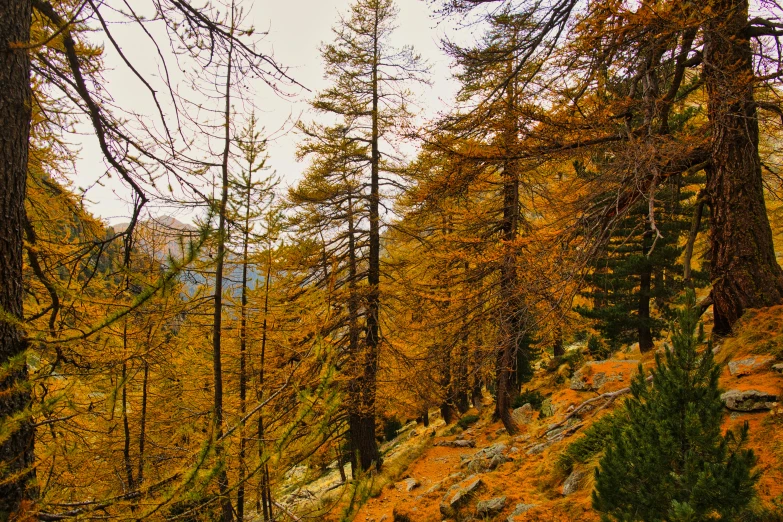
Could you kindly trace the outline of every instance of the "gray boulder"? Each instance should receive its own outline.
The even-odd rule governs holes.
[[[491,499],[478,502],[476,506],[476,513],[481,517],[493,516],[501,512],[505,506],[506,502],[506,496],[496,497]]]
[[[725,392],[720,396],[726,408],[733,411],[749,412],[753,411],[768,410],[772,409],[778,400],[777,395],[772,394],[755,390],[739,390],[736,389]]]
[[[507,522],[516,522],[516,518],[521,515],[525,513],[536,506],[535,504],[530,504],[518,503],[515,508],[511,515],[507,518]]]
[[[492,470],[496,468],[507,461],[512,460],[504,455],[507,449],[506,444],[501,443],[497,443],[480,450],[470,456],[463,457],[462,461],[462,465],[467,467],[468,471],[472,473],[480,473],[488,470]]]
[[[437,445],[446,447],[465,448],[475,448],[475,442],[471,440],[467,440],[463,439],[464,440],[443,441],[436,444]]]
[[[472,494],[476,492],[483,483],[481,479],[472,475],[461,484],[455,485],[451,487],[443,498],[439,506],[441,514],[445,517],[452,517],[456,515],[458,509],[465,505]]]
[[[552,441],[549,441],[541,443],[532,446],[526,451],[526,455],[537,455],[542,453],[546,448],[552,444]]]
[[[585,476],[586,472],[582,470],[574,470],[565,481],[562,488],[562,494],[566,496],[570,495],[578,490],[582,480]]]
[[[750,374],[757,370],[770,366],[775,361],[774,357],[768,356],[756,356],[738,360],[733,360],[728,363],[729,371],[732,376],[741,376]]]
[[[420,482],[414,478],[411,477],[404,480],[403,483],[404,487],[407,492],[409,492],[416,488],[420,486]]]
[[[532,421],[534,411],[531,404],[527,403],[520,407],[513,410],[512,413],[512,418],[515,423],[519,425],[528,424]]]

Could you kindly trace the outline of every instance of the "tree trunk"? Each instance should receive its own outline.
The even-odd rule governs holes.
[[[442,390],[446,393],[440,406],[441,414],[444,420],[447,425],[453,422],[456,416],[455,409],[453,402],[453,380],[451,372],[452,363],[451,360],[452,350],[448,346],[442,353],[442,359],[443,374],[441,384]]]
[[[247,407],[247,341],[248,295],[249,234],[250,235],[249,225],[251,209],[252,175],[252,163],[248,169],[245,205],[245,214],[243,236],[242,274],[241,293],[240,328],[240,355],[239,386],[240,416],[238,466],[237,505],[237,517],[240,522],[244,520],[246,461],[246,447],[245,418]]]
[[[129,423],[129,419],[127,413],[127,363],[123,361],[121,378],[122,382],[121,405],[124,437],[123,454],[127,485],[127,492],[133,492],[136,488],[133,473],[133,467],[130,452],[131,440]],[[123,336],[127,335],[126,329]]]
[[[554,316],[554,318],[557,322],[555,326],[554,334],[553,353],[553,357],[563,357],[565,354],[565,350],[563,341],[562,330],[562,326],[560,322],[560,318]]]
[[[224,117],[225,126],[224,149],[222,154],[221,179],[221,196],[218,207],[218,216],[219,222],[217,236],[215,282],[213,301],[213,369],[214,391],[213,401],[216,448],[215,452],[218,460],[224,460],[224,449],[221,440],[223,433],[223,409],[222,350],[221,340],[222,330],[222,304],[223,278],[227,236],[227,210],[229,178],[228,173],[228,165],[230,153],[231,136],[230,132],[231,100],[231,91],[233,40],[231,40],[228,54],[224,96],[225,100]],[[223,463],[217,477],[222,517],[223,522],[231,522],[233,518],[233,509],[230,498],[227,472]]]
[[[380,272],[380,260],[379,172],[380,164],[379,137],[379,64],[380,60],[378,34],[379,13],[376,5],[374,25],[374,46],[372,70],[372,100],[371,171],[369,209],[369,242],[367,310],[365,348],[363,375],[360,382],[361,390],[361,401],[358,412],[349,417],[352,444],[357,448],[359,456],[359,468],[364,471],[380,466],[380,458],[375,433],[375,410],[376,380],[379,352],[379,320],[380,298],[379,292]]]
[[[0,206],[0,309],[15,321],[23,319],[22,260],[26,181],[31,111],[30,62],[26,50],[14,50],[11,45],[28,43],[31,27],[31,4],[29,0],[0,0],[0,84],[2,88],[0,95]],[[31,419],[26,418],[0,442],[0,518],[18,512],[24,500],[33,496],[26,483],[35,476],[32,467],[34,456],[34,430]],[[4,367],[0,381],[0,424],[26,410],[32,396],[23,382],[27,380],[27,366],[23,353],[27,345],[22,330],[12,322],[1,320],[0,325],[0,364]]]
[[[149,363],[145,360],[143,364],[142,398],[139,440],[138,446],[139,456],[138,468],[136,481],[138,486],[141,487],[144,476],[145,443],[146,445],[146,428],[148,393]]]
[[[638,324],[637,328],[639,345],[641,353],[649,352],[654,347],[650,323],[650,303],[652,272],[652,267],[650,263],[645,260],[640,275],[640,285],[638,299],[638,307],[637,314]],[[643,241],[645,252],[647,251],[647,241]],[[645,239],[649,236],[645,233]]]
[[[500,335],[500,343],[496,363],[496,379],[497,387],[495,417],[501,420],[510,434],[517,433],[517,427],[510,414],[512,397],[512,392],[516,386],[516,378],[518,338],[521,333],[519,315],[520,311],[519,300],[517,293],[517,261],[514,242],[517,238],[519,227],[519,182],[516,161],[508,160],[503,163],[503,219],[501,225],[501,237],[505,251],[500,270],[500,287],[501,307],[499,311]],[[504,148],[510,156],[516,148],[518,138],[517,124],[514,117],[515,107],[515,92],[511,83],[507,90]],[[509,73],[512,65],[509,61]]]
[[[708,115],[712,129],[711,166],[707,172],[707,190],[711,211],[711,275],[715,333],[721,335],[730,333],[733,326],[747,308],[771,306],[783,302],[783,273],[775,257],[771,230],[765,206],[758,148],[759,128],[753,88],[753,61],[751,45],[744,31],[748,23],[748,0],[711,0],[709,4],[713,13],[704,26],[704,77],[708,98]]]
[[[268,465],[266,461],[264,436],[265,436],[263,408],[260,408],[257,428],[259,465],[261,465],[261,479],[259,483],[258,494],[256,506],[257,511],[262,510],[264,522],[272,519],[272,499],[269,478]],[[257,396],[259,403],[263,403],[265,378],[265,359],[268,334],[268,320],[270,283],[272,264],[272,247],[271,239],[267,246],[268,257],[265,278],[265,283],[262,328],[261,349],[259,365],[259,385]]]

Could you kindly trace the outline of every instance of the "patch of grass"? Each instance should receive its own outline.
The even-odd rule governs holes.
[[[472,414],[462,416],[457,422],[456,426],[464,430],[471,425],[475,424],[480,418],[478,415]]]
[[[576,464],[585,464],[601,453],[611,439],[611,435],[614,429],[621,427],[626,420],[621,409],[610,414],[606,414],[588,428],[580,438],[569,444],[561,454],[557,456],[556,468],[565,475],[570,474]]]
[[[727,356],[738,350],[745,350],[757,354],[772,355],[778,360],[783,360],[783,307],[781,305],[767,308],[748,310],[742,317],[735,327],[736,335],[726,339],[722,351],[727,351]]]

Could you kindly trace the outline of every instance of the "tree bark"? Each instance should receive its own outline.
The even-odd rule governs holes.
[[[142,484],[144,477],[145,443],[146,445],[146,426],[148,395],[149,363],[145,360],[143,364],[142,396],[141,413],[139,437],[138,445],[139,457],[137,476],[136,482],[140,488]]]
[[[0,102],[0,308],[8,320],[0,320],[0,364],[4,367],[0,381],[0,423],[4,423],[27,409],[31,400],[30,392],[24,383],[28,375],[24,354],[26,342],[22,329],[15,323],[23,319],[22,263],[26,184],[32,98],[30,80],[30,61],[26,50],[13,48],[15,44],[27,44],[31,29],[31,2],[27,0],[0,0]],[[17,426],[6,425],[11,431],[0,445],[0,518],[9,516],[22,510],[22,503],[34,494],[27,484],[34,476],[34,430],[31,418],[23,418]]]
[[[213,371],[214,389],[213,402],[216,446],[215,450],[218,460],[224,459],[224,449],[221,440],[223,433],[223,391],[222,368],[222,347],[221,343],[222,329],[222,308],[223,278],[227,236],[227,211],[229,176],[228,174],[231,139],[230,129],[231,105],[231,89],[233,50],[233,40],[231,40],[227,58],[224,100],[224,119],[225,131],[221,170],[221,197],[218,203],[218,221],[215,279],[215,285],[213,299]],[[228,478],[225,463],[221,463],[221,467],[217,479],[220,496],[220,503],[223,522],[233,522],[233,509],[229,492]],[[233,30],[233,5],[232,7],[232,32]]]
[[[243,236],[241,299],[240,322],[240,359],[239,382],[240,417],[240,434],[238,462],[237,509],[237,517],[240,522],[244,520],[246,462],[246,447],[245,418],[247,406],[246,396],[247,392],[247,332],[248,306],[248,276],[249,254],[251,199],[253,185],[252,180],[252,163],[248,168],[247,182],[245,198],[245,210]]]
[[[638,340],[641,353],[645,353],[650,351],[654,347],[652,334],[650,326],[650,301],[652,274],[652,266],[647,262],[645,262],[640,275],[640,286],[638,300],[638,308],[637,313],[638,325],[637,329],[638,335]],[[646,245],[646,241],[642,244]]]
[[[745,32],[748,21],[748,0],[711,0],[709,4],[713,14],[704,25],[704,79],[708,97],[708,115],[712,130],[711,165],[707,172],[707,190],[711,211],[711,271],[714,318],[714,333],[721,335],[730,333],[733,326],[747,308],[771,306],[783,302],[783,273],[775,257],[771,230],[765,206],[758,148],[759,128],[753,88],[754,74],[751,44]]]
[[[371,115],[372,123],[371,146],[371,171],[369,209],[369,243],[367,309],[364,366],[360,383],[361,389],[361,401],[358,411],[349,417],[352,444],[358,450],[360,470],[366,471],[375,467],[380,468],[380,457],[375,436],[375,412],[376,382],[379,352],[380,263],[379,168],[380,170],[379,131],[379,66],[380,60],[378,27],[380,13],[376,4],[374,16],[374,30],[372,74],[372,102]]]
[[[517,283],[517,261],[514,242],[517,238],[519,227],[519,181],[516,161],[509,160],[504,162],[502,175],[503,181],[503,216],[501,226],[501,238],[505,250],[500,269],[500,287],[501,307],[499,311],[500,341],[496,363],[496,375],[497,389],[495,418],[500,419],[510,434],[515,434],[518,430],[511,416],[512,391],[516,386],[516,379],[518,338],[521,333],[519,317],[520,310]],[[505,149],[510,155],[515,150],[518,140],[518,131],[515,119],[515,91],[512,83],[507,90],[506,109],[506,120],[503,140]],[[509,72],[512,65],[509,61]]]
[[[563,341],[562,330],[562,326],[560,322],[560,318],[556,316],[553,317],[557,322],[555,326],[554,334],[553,353],[553,357],[561,357],[565,355],[565,349]]]

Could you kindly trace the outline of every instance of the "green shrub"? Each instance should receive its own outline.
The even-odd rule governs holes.
[[[753,451],[742,448],[747,439],[748,424],[740,431],[723,434],[721,425],[724,412],[718,382],[721,369],[714,361],[711,346],[698,350],[704,339],[703,328],[694,336],[698,319],[693,292],[689,292],[685,310],[678,314],[678,324],[673,327],[672,340],[674,348],[666,347],[665,359],[656,354],[656,366],[651,385],[642,373],[637,374],[631,385],[632,396],[625,403],[628,421],[621,426],[615,426],[595,474],[596,480],[592,498],[594,506],[606,519],[652,521],[698,521],[711,519],[736,520],[744,513],[755,494],[755,484],[759,476],[751,471],[756,461]]]
[[[403,426],[401,422],[397,417],[394,416],[384,419],[383,423],[383,427],[384,439],[387,441],[391,441],[396,437],[397,433]]]
[[[462,417],[457,421],[456,425],[461,428],[465,429],[469,426],[476,423],[479,419],[479,415],[470,414]]]
[[[534,410],[540,410],[542,404],[546,397],[536,390],[528,390],[526,389],[515,398],[512,404],[512,408],[518,408],[529,403]]]
[[[613,430],[617,427],[621,427],[627,418],[624,411],[619,410],[609,414],[605,415],[588,428],[580,438],[569,444],[563,452],[558,456],[556,466],[565,474],[569,474],[576,463],[585,464],[604,451],[605,447],[610,441]]]

